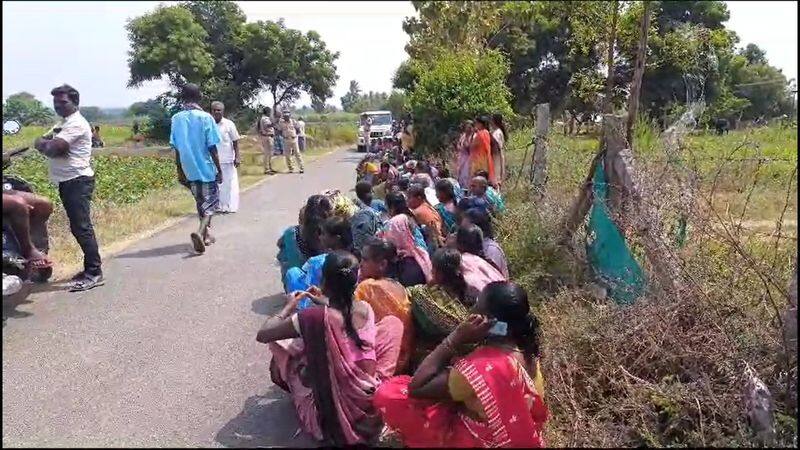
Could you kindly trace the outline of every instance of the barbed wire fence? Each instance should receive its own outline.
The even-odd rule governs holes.
[[[703,433],[703,425],[709,414],[734,427],[737,417],[744,414],[758,444],[796,443],[796,438],[775,427],[774,411],[797,415],[796,283],[791,287],[792,274],[796,275],[797,231],[797,157],[769,155],[754,137],[754,130],[745,131],[737,145],[711,154],[698,152],[685,138],[686,130],[677,138],[662,134],[661,151],[639,154],[625,142],[608,143],[614,127],[603,127],[604,142],[589,167],[574,168],[588,173],[581,186],[548,186],[547,196],[541,199],[526,175],[526,166],[533,163],[530,150],[520,165],[512,168],[513,184],[528,191],[533,213],[543,223],[555,245],[566,244],[576,264],[590,266],[584,245],[587,239],[585,214],[592,202],[580,196],[591,195],[593,165],[604,159],[609,180],[608,212],[647,276],[647,292],[630,308],[619,309],[620,324],[609,325],[617,334],[606,333],[608,354],[613,354],[619,370],[607,376],[626,379],[638,388],[644,383],[652,390],[663,375],[679,373],[692,383],[693,398],[684,399],[696,432]],[[558,237],[570,221],[563,218],[577,209],[584,211],[566,242]],[[555,149],[548,160],[553,168],[571,159],[560,160]],[[607,302],[608,285],[597,297],[597,301]],[[622,145],[613,157],[609,159],[609,146]],[[595,283],[589,268],[584,282]],[[573,395],[559,391],[565,401]],[[731,412],[731,404],[745,404]],[[526,147],[533,148],[535,136]]]

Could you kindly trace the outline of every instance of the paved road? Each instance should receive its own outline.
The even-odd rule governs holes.
[[[297,426],[294,411],[286,394],[271,383],[268,373],[268,349],[255,341],[255,334],[267,315],[278,311],[282,305],[280,271],[275,263],[276,239],[285,227],[296,222],[299,208],[308,196],[330,187],[348,191],[354,183],[354,168],[360,156],[342,150],[309,163],[305,175],[278,175],[243,195],[239,214],[215,218],[214,231],[219,241],[202,256],[190,256],[189,234],[197,225],[190,219],[135,245],[105,263],[108,284],[88,292],[75,294],[55,290],[33,293],[24,304],[4,304],[2,357],[3,407],[2,446],[309,446],[312,442],[303,434],[293,439]]]

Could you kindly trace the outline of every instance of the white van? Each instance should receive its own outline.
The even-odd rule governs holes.
[[[364,117],[365,114],[370,125],[369,128],[370,133],[369,138],[371,143],[378,139],[386,137],[392,137],[392,128],[393,118],[390,111],[367,111],[360,114],[360,118],[358,130],[358,142],[357,147],[359,152],[365,152],[369,150],[368,145],[365,141],[364,134]]]

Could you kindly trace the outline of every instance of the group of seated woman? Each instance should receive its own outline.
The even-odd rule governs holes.
[[[531,313],[526,292],[508,279],[507,261],[493,234],[492,215],[498,211],[486,197],[486,189],[465,194],[444,170],[434,175],[427,164],[420,164],[425,172],[412,183],[391,183],[383,203],[373,199],[372,183],[357,185],[355,202],[334,191],[310,197],[300,212],[298,225],[289,227],[277,242],[287,301],[281,312],[269,318],[257,334],[257,341],[268,344],[272,355],[269,372],[274,383],[291,394],[302,430],[327,445],[377,444],[382,434],[394,434],[408,447],[543,446],[542,429],[547,416],[539,363],[539,326]],[[431,188],[437,201],[433,206],[424,189]]]

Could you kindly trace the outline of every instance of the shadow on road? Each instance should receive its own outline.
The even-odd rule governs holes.
[[[272,295],[263,297],[253,301],[251,309],[257,314],[262,315],[269,315],[277,313],[285,304],[283,300],[284,294],[282,293],[277,293]]]
[[[317,447],[315,441],[303,432],[294,437],[298,427],[295,410],[289,395],[276,386],[271,385],[265,394],[252,396],[246,400],[242,411],[219,430],[215,438],[216,442],[227,448],[280,447]]]
[[[153,258],[178,254],[193,254],[190,244],[182,243],[184,244],[175,244],[167,246],[137,251],[118,255],[117,258]]]
[[[33,303],[32,301],[27,299],[32,290],[33,286],[29,283],[25,283],[20,291],[12,295],[7,296],[3,296],[2,300],[3,306],[2,318],[3,326],[4,327],[8,318],[24,318],[32,315],[33,314],[25,311],[18,311],[16,308],[20,305]]]

